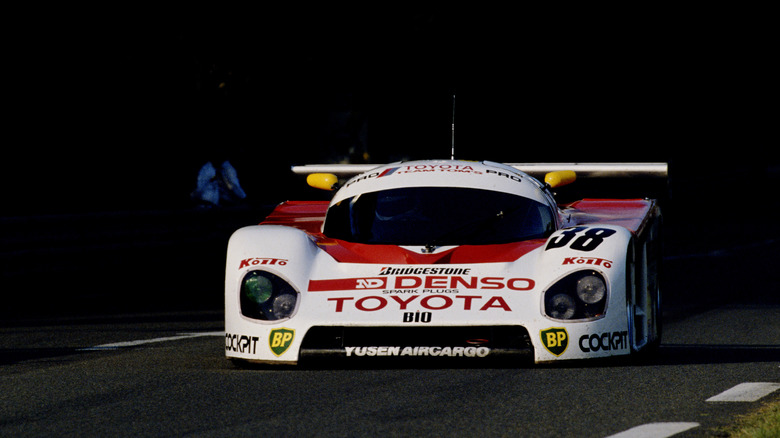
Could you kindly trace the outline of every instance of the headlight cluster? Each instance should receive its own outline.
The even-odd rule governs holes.
[[[578,271],[563,278],[547,289],[544,295],[544,313],[551,318],[562,320],[591,319],[602,316],[606,309],[607,285],[603,276],[599,272],[587,270],[588,271]]]
[[[290,317],[295,310],[298,298],[298,292],[288,283],[277,275],[265,271],[255,270],[247,273],[242,280],[240,294],[241,313],[250,318],[264,320],[277,320]]]

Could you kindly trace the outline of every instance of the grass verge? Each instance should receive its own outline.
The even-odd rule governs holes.
[[[715,436],[733,438],[775,438],[780,437],[780,400],[775,400],[764,404],[755,412],[738,417],[736,421],[731,425],[718,428]]]

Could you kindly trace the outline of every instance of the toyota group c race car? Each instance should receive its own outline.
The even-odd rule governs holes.
[[[519,356],[535,363],[629,355],[653,348],[660,342],[660,297],[658,277],[660,211],[656,201],[649,199],[586,199],[559,206],[551,190],[574,180],[574,171],[550,171],[540,183],[523,165],[447,160],[396,162],[381,166],[336,165],[323,167],[333,173],[318,173],[318,166],[299,166],[292,170],[307,175],[310,186],[337,190],[331,201],[290,201],[281,204],[258,225],[241,228],[233,234],[228,244],[225,290],[225,356],[237,362],[295,364],[310,356],[333,356],[349,360],[388,358],[466,358],[476,360]],[[583,173],[607,171],[666,173],[666,163],[626,165],[571,166]],[[338,177],[359,172],[338,187]],[[545,166],[525,165],[535,172]]]

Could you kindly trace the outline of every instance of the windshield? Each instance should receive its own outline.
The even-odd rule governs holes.
[[[345,199],[331,206],[326,216],[324,233],[329,237],[360,243],[408,245],[436,245],[497,244],[529,239],[547,237],[554,229],[552,212],[549,207],[536,201],[508,193],[468,188],[436,187],[415,187],[394,189],[368,193]]]

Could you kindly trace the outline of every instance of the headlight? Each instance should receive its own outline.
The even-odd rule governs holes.
[[[574,320],[595,319],[603,316],[606,309],[608,287],[605,278],[597,271],[577,271],[561,279],[548,288],[544,294],[544,313],[551,318],[561,320]]]
[[[295,308],[297,300],[296,296],[291,294],[285,293],[274,298],[272,309],[273,313],[277,319],[282,319],[291,316]]]
[[[248,272],[241,281],[240,296],[241,313],[250,318],[264,320],[277,320],[291,317],[295,310],[299,293],[288,283],[280,277],[269,272],[256,270]]]
[[[246,276],[242,284],[242,294],[250,301],[259,304],[267,302],[271,297],[273,293],[273,283],[265,276],[259,274],[259,271],[253,271]]]
[[[556,319],[570,319],[575,315],[577,308],[576,302],[570,295],[561,293],[554,295],[550,300],[549,311],[548,315]]]
[[[597,303],[604,299],[606,292],[606,286],[603,280],[600,276],[592,275],[586,275],[578,280],[576,286],[576,292],[579,299],[587,304],[592,304]]]

